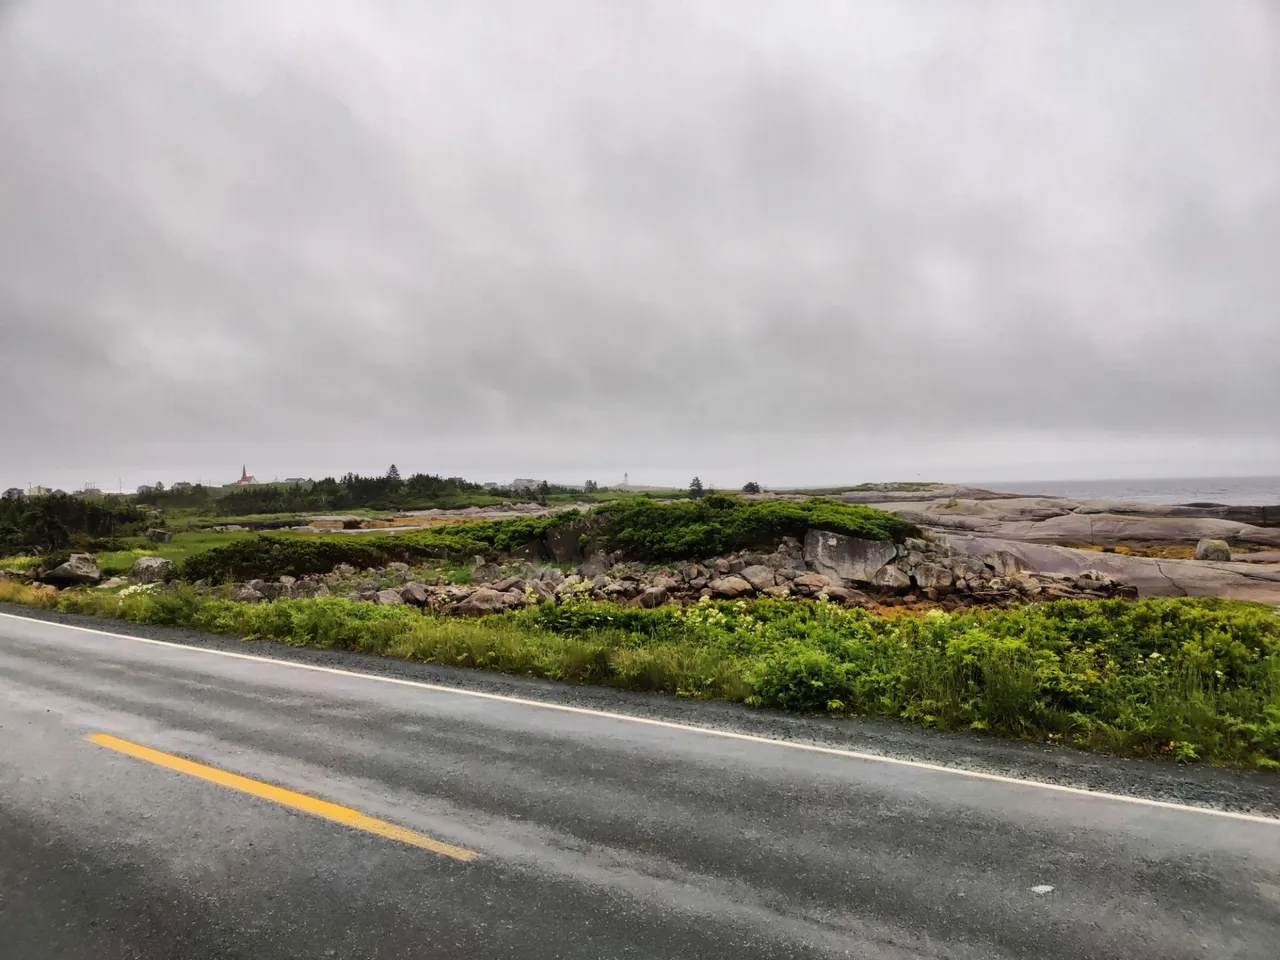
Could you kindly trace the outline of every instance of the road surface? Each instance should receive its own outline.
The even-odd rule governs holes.
[[[0,956],[19,958],[591,958],[1161,958],[1267,958],[1280,956],[1280,821],[1118,799],[866,757],[405,681],[116,636],[0,614]]]

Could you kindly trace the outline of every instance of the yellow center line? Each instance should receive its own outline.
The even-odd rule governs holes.
[[[479,855],[474,851],[446,843],[417,832],[364,814],[356,810],[169,754],[103,733],[86,736],[88,741],[138,759],[201,779],[359,830],[408,844],[465,862],[475,859]]]

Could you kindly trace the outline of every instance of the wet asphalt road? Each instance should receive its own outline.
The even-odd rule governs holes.
[[[527,958],[697,957],[1266,958],[1280,956],[1280,824],[1142,804],[698,732],[555,705],[549,706],[114,637],[0,615],[0,958],[514,957]],[[479,854],[467,863],[332,822],[89,743],[99,732],[364,812]]]

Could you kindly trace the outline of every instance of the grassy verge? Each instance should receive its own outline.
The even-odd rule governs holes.
[[[124,596],[102,591],[54,591],[0,580],[0,600],[139,622],[538,676],[559,680],[733,701],[790,710],[890,717],[941,729],[971,728],[1011,737],[1058,742],[1107,752],[1280,769],[1280,618],[1266,606],[1218,600],[1066,601],[1002,611],[887,617],[810,602],[757,601],[642,610],[590,603],[538,607],[479,620],[460,620],[332,598],[247,605],[198,594],[189,588]]]

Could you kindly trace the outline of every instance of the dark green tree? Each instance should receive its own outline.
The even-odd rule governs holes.
[[[697,499],[701,498],[704,492],[704,487],[699,477],[695,476],[690,484],[689,491],[690,498]]]
[[[761,492],[761,488],[759,484],[751,480],[742,487],[742,492],[749,494],[757,494]]]

